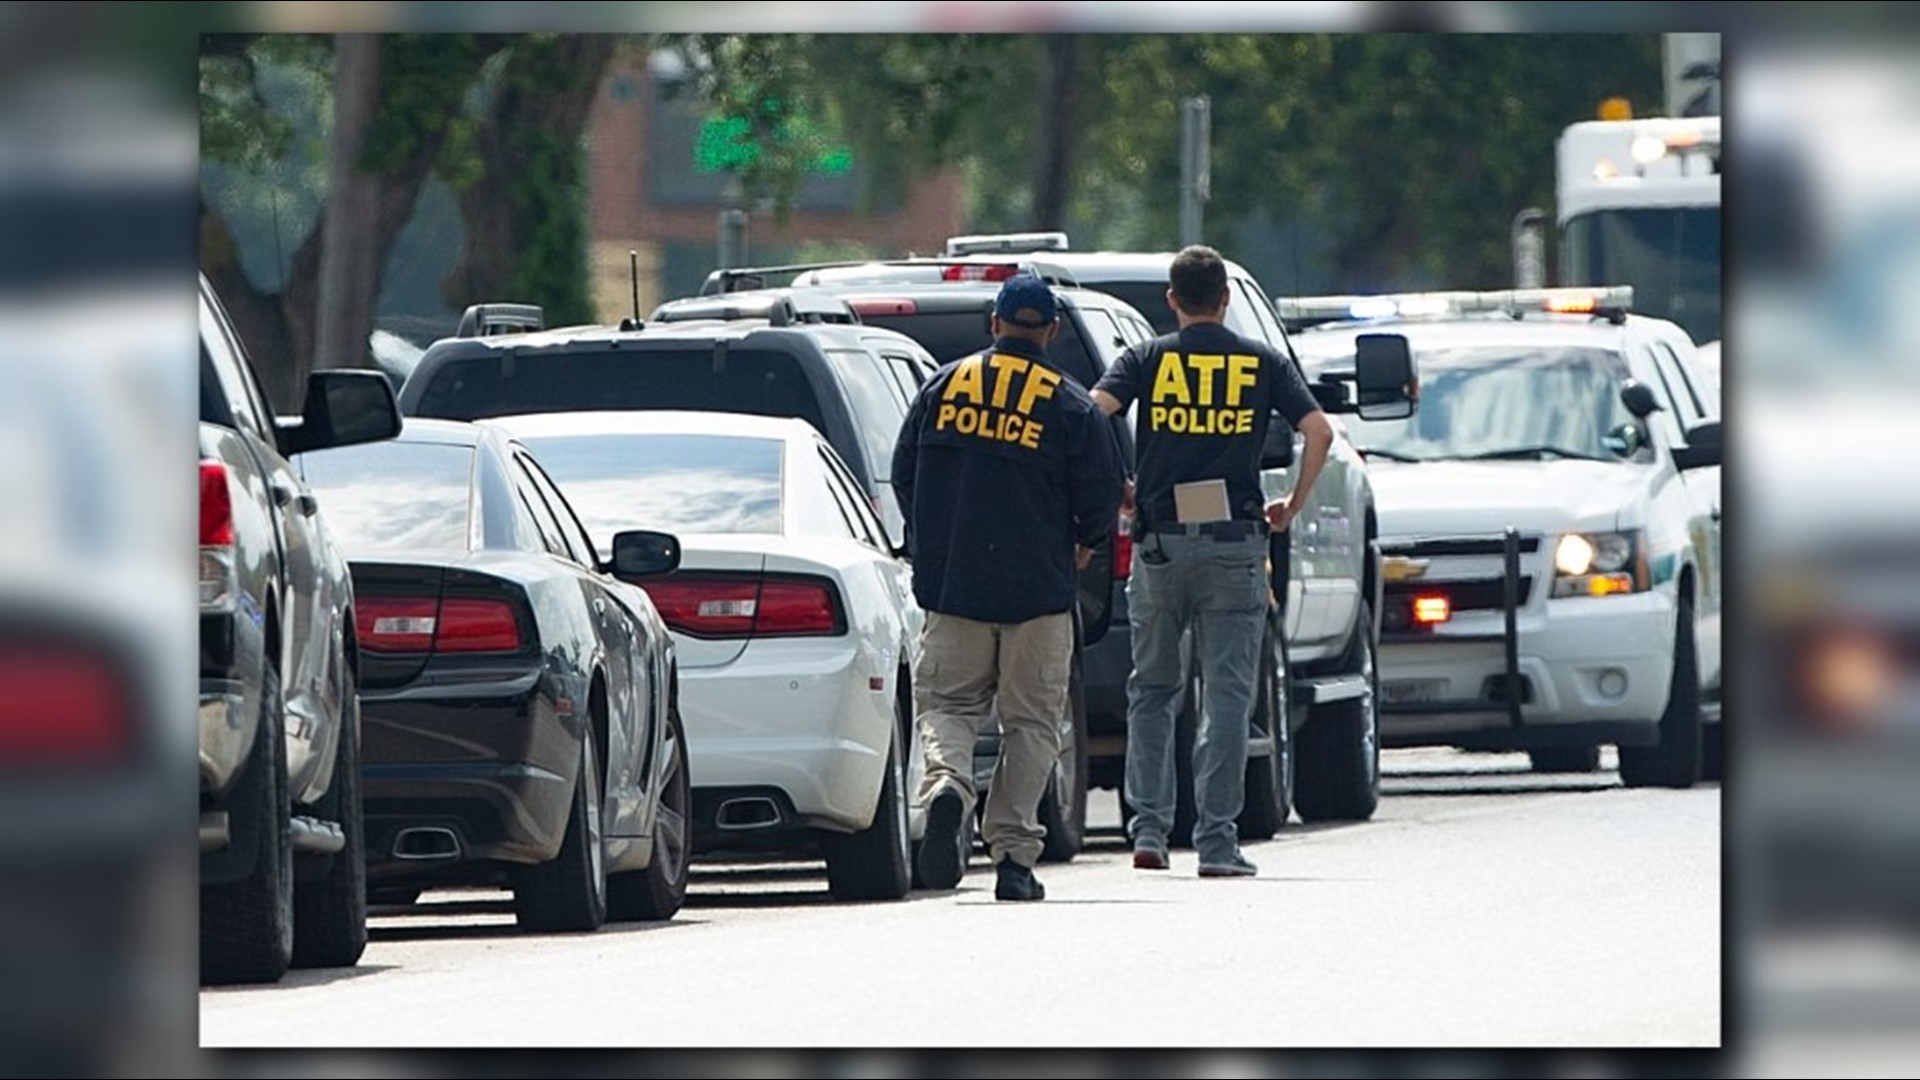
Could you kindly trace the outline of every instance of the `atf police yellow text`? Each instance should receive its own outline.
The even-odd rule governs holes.
[[[985,359],[975,357],[960,364],[945,387],[936,415],[935,428],[1021,446],[1038,450],[1045,425],[1032,419],[1032,410],[1038,403],[1051,398],[1062,376],[1046,367],[1015,355],[995,354]]]
[[[1228,435],[1250,433],[1254,430],[1255,409],[1241,405],[1247,391],[1256,385],[1261,359],[1251,355],[1196,354],[1188,355],[1170,351],[1163,354],[1148,399],[1149,430],[1194,435]]]

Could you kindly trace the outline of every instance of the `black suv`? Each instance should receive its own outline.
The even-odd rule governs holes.
[[[914,338],[944,365],[991,345],[991,313],[1001,282],[1022,269],[1031,270],[1053,285],[1060,301],[1062,326],[1048,352],[1060,369],[1090,389],[1127,347],[1155,336],[1150,322],[1140,311],[1114,295],[1075,286],[1070,277],[1043,262],[1028,258],[957,257],[732,269],[710,273],[700,299],[681,302],[691,305],[733,295],[753,295],[771,279],[788,275],[793,290],[838,298],[867,325],[889,328]],[[1131,540],[1117,521],[1113,544],[1099,550],[1081,580],[1080,614],[1085,655],[1082,682],[1075,686],[1077,709],[1085,712],[1087,734],[1073,754],[1074,783],[1058,793],[1064,804],[1042,803],[1048,834],[1044,859],[1061,862],[1078,852],[1085,830],[1085,788],[1093,786],[1117,789],[1121,785],[1127,710],[1127,683],[1132,663],[1125,585],[1131,570]],[[1112,423],[1128,475],[1134,468],[1134,431],[1128,418],[1116,417]],[[982,791],[993,767],[996,734],[988,733],[975,764]]]

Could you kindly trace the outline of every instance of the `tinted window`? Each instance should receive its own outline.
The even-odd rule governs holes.
[[[532,481],[536,493],[540,495],[560,529],[563,538],[576,559],[584,565],[592,565],[596,547],[566,500],[536,462],[521,455],[519,461]]]
[[[992,342],[986,312],[983,308],[969,311],[921,312],[910,315],[863,315],[864,322],[902,333],[914,339],[943,365],[987,347]]]
[[[471,531],[473,448],[454,444],[387,441],[302,454],[300,462],[305,479],[319,502],[328,530],[350,551],[467,550]]]
[[[1168,285],[1163,281],[1103,281],[1083,276],[1079,278],[1081,286],[1114,295],[1136,309],[1149,320],[1155,336],[1178,331],[1177,319],[1167,300]],[[1230,281],[1230,299],[1224,324],[1234,332],[1257,339],[1267,339],[1247,294]]]
[[[1531,448],[1547,447],[1608,460],[1622,460],[1615,448],[1625,430],[1637,423],[1619,396],[1630,370],[1621,354],[1607,349],[1480,346],[1420,351],[1421,397],[1419,411],[1409,419],[1389,421],[1346,420],[1355,444],[1362,449],[1424,460],[1501,456],[1532,457]],[[1634,460],[1647,460],[1645,450],[1637,452]]]
[[[1715,206],[1707,208],[1651,208],[1601,211],[1576,217],[1565,225],[1563,253],[1567,285],[1632,285],[1635,311],[1679,324],[1697,344],[1721,338],[1720,241],[1720,209]]]
[[[479,356],[452,361],[433,372],[413,411],[420,416],[468,420],[521,413],[588,410],[675,409],[732,412],[804,419],[823,432],[828,430],[822,406],[799,361],[790,354],[761,349],[728,349],[722,362],[713,348],[703,347],[680,350],[639,350]]]
[[[769,439],[717,435],[619,434],[530,438],[524,440],[595,540],[603,558],[612,556],[606,546],[614,533],[631,529],[649,529],[683,534],[750,533],[779,534],[782,530],[783,443]]]
[[[828,355],[845,385],[852,407],[854,424],[858,431],[868,463],[868,472],[877,484],[887,483],[893,450],[908,407],[897,386],[876,357],[862,350],[830,350]]]

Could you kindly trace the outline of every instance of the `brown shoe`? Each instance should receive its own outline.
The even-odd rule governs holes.
[[[1170,868],[1168,853],[1163,849],[1151,846],[1143,845],[1134,850],[1132,860],[1133,868],[1143,870],[1166,870]]]

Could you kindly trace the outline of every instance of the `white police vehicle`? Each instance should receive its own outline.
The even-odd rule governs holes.
[[[1404,421],[1347,420],[1355,444],[1368,459],[1379,514],[1383,585],[1380,725],[1383,746],[1447,745],[1481,751],[1528,751],[1542,771],[1592,771],[1604,743],[1619,746],[1620,774],[1626,785],[1685,787],[1718,774],[1721,613],[1719,397],[1717,383],[1698,368],[1692,339],[1672,322],[1630,314],[1631,288],[1304,298],[1276,304],[1284,321],[1307,328],[1293,339],[1311,378],[1351,369],[1369,334],[1390,332],[1410,338],[1420,374],[1420,407]]]

